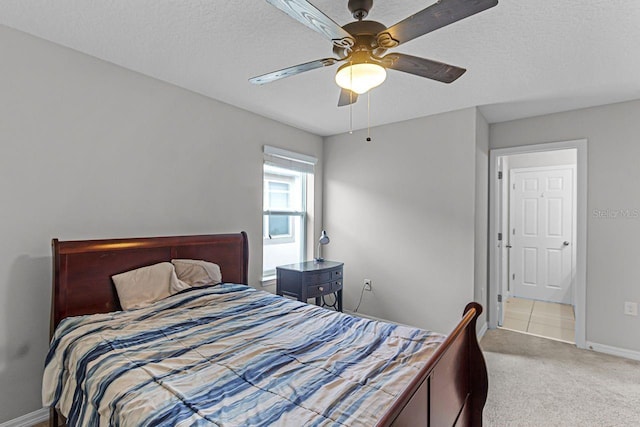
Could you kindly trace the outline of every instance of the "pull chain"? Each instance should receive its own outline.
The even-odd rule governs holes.
[[[350,123],[349,130],[349,134],[353,134],[353,91],[349,89],[349,96],[350,100],[349,109],[349,119]],[[351,61],[349,70],[350,72],[350,85],[352,89],[353,87],[353,66],[352,68],[353,63]]]
[[[370,95],[371,91],[368,91],[367,94],[367,135],[366,142],[369,143],[371,142],[370,131]]]
[[[349,119],[350,123],[349,128],[349,134],[353,134],[353,103],[351,102],[349,106]]]

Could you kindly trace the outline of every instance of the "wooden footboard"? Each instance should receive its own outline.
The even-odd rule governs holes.
[[[440,426],[474,427],[482,425],[482,412],[486,400],[488,386],[486,365],[477,340],[476,329],[476,320],[483,310],[479,304],[472,302],[466,306],[462,320],[435,353],[429,362],[403,392],[377,425],[382,427],[421,426],[442,427]]]

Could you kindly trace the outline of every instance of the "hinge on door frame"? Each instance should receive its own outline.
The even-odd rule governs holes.
[[[500,294],[497,295],[498,299],[498,302],[501,303],[502,301],[502,295]]]
[[[502,179],[503,177],[503,173],[502,171],[498,171],[498,179]]]
[[[515,280],[515,273],[513,273],[512,276],[512,280]]]
[[[498,233],[498,241],[502,241],[503,238],[502,233]]]

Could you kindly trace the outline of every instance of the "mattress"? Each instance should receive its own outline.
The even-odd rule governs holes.
[[[446,337],[433,332],[351,316],[280,297],[242,285],[222,284],[212,287],[194,288],[141,309],[65,318],[55,331],[46,360],[43,383],[43,404],[60,410],[70,426],[105,425],[134,426],[166,425],[183,426],[374,426]]]

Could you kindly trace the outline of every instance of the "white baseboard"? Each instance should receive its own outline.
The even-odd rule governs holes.
[[[49,420],[49,408],[43,408],[27,414],[0,424],[0,427],[30,427],[38,423]]]
[[[640,352],[632,350],[615,347],[597,343],[586,341],[587,348],[594,351],[616,356],[630,359],[640,361]]]

